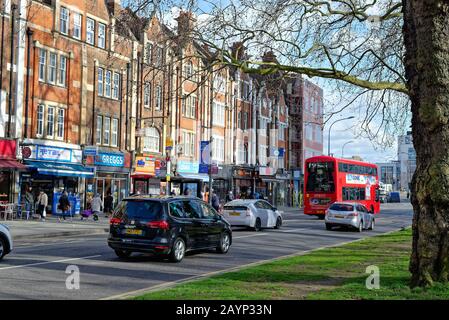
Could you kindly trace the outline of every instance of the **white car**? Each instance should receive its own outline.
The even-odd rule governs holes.
[[[272,228],[279,229],[282,225],[282,217],[279,211],[268,202],[264,200],[238,199],[227,203],[224,205],[223,216],[232,226],[253,228],[254,231],[259,231],[263,228]]]
[[[13,248],[13,243],[11,235],[9,229],[9,227],[3,224],[0,224],[0,260],[7,254],[11,252]]]

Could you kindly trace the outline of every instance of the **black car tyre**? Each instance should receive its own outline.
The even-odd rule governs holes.
[[[261,226],[261,222],[260,218],[257,218],[255,222],[254,231],[259,232],[257,231],[261,231],[262,227]]]
[[[116,255],[120,258],[129,258],[132,252],[131,251],[123,250],[115,250]]]
[[[4,256],[6,252],[6,245],[5,241],[1,238],[0,239],[0,259],[1,261]]]
[[[371,223],[369,229],[370,230],[374,230],[375,226],[375,221],[374,217],[371,221]]]
[[[219,245],[217,248],[217,252],[222,254],[226,254],[228,251],[230,247],[231,240],[230,236],[228,232],[224,232],[221,236]]]
[[[332,230],[332,225],[327,223],[324,225],[326,226],[326,230]]]
[[[281,217],[277,217],[276,224],[274,228],[276,229],[280,229],[282,225],[282,219]]]
[[[185,243],[182,238],[178,238],[174,241],[172,249],[169,256],[169,260],[172,262],[180,262],[184,258],[186,249]]]

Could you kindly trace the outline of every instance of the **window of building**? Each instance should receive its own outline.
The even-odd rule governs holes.
[[[81,39],[82,23],[82,15],[78,13],[73,13],[73,37],[77,39]]]
[[[225,91],[225,79],[220,75],[218,75],[214,77],[213,86],[215,91],[217,92],[224,93]]]
[[[185,156],[194,156],[195,154],[195,140],[196,142],[195,134],[188,132],[183,132],[182,139],[182,143],[184,151],[185,152],[183,152]]]
[[[57,63],[57,54],[55,53],[50,52],[49,56],[48,75],[48,82],[54,84],[56,81]]]
[[[162,66],[163,62],[163,48],[156,46],[155,52],[156,54],[155,59],[155,63],[157,67],[158,67]]]
[[[69,12],[67,8],[63,7],[61,7],[60,10],[60,32],[64,34],[68,34],[69,18]]]
[[[87,18],[86,21],[86,42],[92,45],[96,44],[95,43],[95,22],[93,19]]]
[[[151,83],[147,82],[146,82],[144,86],[144,107],[146,108],[150,108],[151,92]]]
[[[103,117],[101,116],[97,116],[96,131],[96,144],[101,144],[102,142],[102,131]]]
[[[43,49],[39,49],[39,81],[45,81],[46,65],[46,57],[47,51]]]
[[[54,107],[48,107],[47,110],[47,121],[46,134],[47,138],[53,138],[54,134]]]
[[[109,145],[110,143],[110,118],[108,117],[104,117],[103,120],[103,145]]]
[[[248,129],[248,112],[244,112],[243,115],[243,128],[241,129],[246,130]]]
[[[161,110],[162,104],[162,89],[160,85],[158,85],[156,86],[155,95],[155,110]]]
[[[263,166],[267,165],[267,153],[268,147],[265,145],[259,145],[259,164]]]
[[[105,79],[104,83],[105,87],[105,97],[111,97],[111,82],[112,72],[108,70],[106,70],[105,73]]]
[[[98,28],[98,47],[103,48],[105,48],[106,40],[106,25],[102,23],[99,23]]]
[[[144,149],[145,152],[160,152],[160,137],[159,132],[156,128],[152,127],[147,127],[149,128],[145,128]]]
[[[250,87],[249,83],[245,81],[241,81],[240,84],[240,98],[243,100],[249,100],[250,94]]]
[[[279,140],[284,141],[285,139],[285,129],[284,125],[280,124],[279,127]]]
[[[226,125],[225,124],[225,106],[221,104],[214,102],[213,105],[213,125],[222,126]]]
[[[120,74],[115,72],[113,74],[113,93],[112,91],[113,98],[118,100],[119,99],[119,95],[120,79]]]
[[[147,64],[151,64],[152,62],[153,49],[153,45],[151,43],[147,43],[145,53],[145,60]]]
[[[59,66],[58,84],[62,86],[65,86],[66,84],[66,75],[67,63],[67,59],[66,57],[61,55],[60,57]]]
[[[215,160],[220,161],[224,161],[224,138],[220,136],[214,136],[212,142],[212,159]]]
[[[38,105],[37,112],[37,136],[42,136],[44,132],[44,118],[45,106],[43,105]]]
[[[57,128],[56,132],[57,136],[55,136],[59,139],[63,139],[64,137],[64,122],[65,110],[60,108],[59,110],[58,108],[57,119]]]
[[[103,78],[103,70],[102,68],[98,68],[98,94],[99,96],[103,96],[103,92],[104,88],[103,83],[104,79]]]
[[[111,146],[116,147],[118,144],[118,119],[113,118],[112,120],[111,137]]]
[[[183,116],[186,117],[191,118],[195,118],[196,114],[196,107],[197,99],[194,95],[190,94],[191,95],[186,95],[183,100],[182,111]]]
[[[186,61],[186,62],[184,66],[184,77],[187,79],[192,80],[193,72],[193,65],[191,61]]]
[[[240,111],[238,112],[237,123],[237,128],[240,129],[241,129],[242,123],[242,112]]]

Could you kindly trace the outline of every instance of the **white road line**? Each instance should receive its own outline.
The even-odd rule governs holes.
[[[35,263],[22,265],[5,267],[1,268],[0,267],[0,271],[2,270],[15,269],[28,267],[41,265],[57,263],[62,263],[72,261],[81,260],[85,259],[101,257],[101,255],[94,255],[92,256],[88,256],[84,257],[67,259],[52,261],[48,261]]]
[[[267,233],[258,233],[256,234],[248,235],[236,237],[233,237],[233,239],[249,238],[250,237],[260,236],[267,235]]]

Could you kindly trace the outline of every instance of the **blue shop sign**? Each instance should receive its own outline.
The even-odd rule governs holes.
[[[179,161],[178,162],[177,167],[177,171],[180,173],[198,173],[199,171],[199,163],[197,162]]]
[[[95,164],[98,165],[104,166],[119,167],[123,167],[124,165],[124,154],[116,153],[99,153],[95,158]]]

